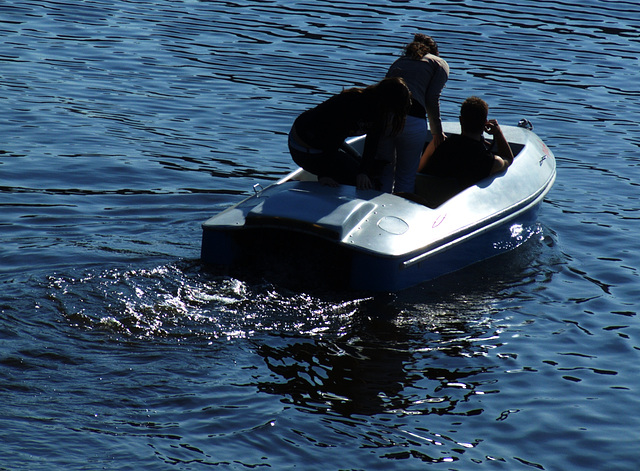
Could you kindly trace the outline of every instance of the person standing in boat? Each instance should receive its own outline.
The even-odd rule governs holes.
[[[412,42],[405,46],[404,54],[390,66],[386,77],[400,77],[404,79],[412,94],[412,102],[403,131],[395,136],[385,136],[382,141],[379,157],[392,163],[384,169],[382,190],[388,192],[413,192],[420,158],[427,142],[427,119],[433,138],[431,146],[435,148],[444,141],[445,137],[442,128],[440,109],[440,96],[449,76],[449,66],[445,60],[440,57],[437,43],[428,35],[417,33]]]
[[[411,94],[405,82],[400,78],[387,78],[374,85],[363,88],[353,88],[345,90],[313,108],[302,113],[295,121],[290,131],[288,143],[290,152],[294,162],[306,170],[318,176],[319,181],[325,185],[336,186],[340,184],[356,185],[358,189],[368,189],[379,187],[379,178],[382,168],[387,163],[375,159],[380,139],[385,134],[396,135],[402,130],[411,101]],[[344,143],[346,138],[366,134],[363,153],[360,157],[355,150]]]
[[[461,135],[450,135],[447,140],[435,149],[426,148],[420,163],[420,172],[431,176],[456,178],[462,188],[470,186],[492,174],[500,172],[510,166],[514,158],[513,152],[496,119],[488,120],[489,105],[479,97],[469,97],[462,103],[460,113]],[[489,144],[484,138],[484,132],[493,136],[496,147],[495,155],[489,148]]]

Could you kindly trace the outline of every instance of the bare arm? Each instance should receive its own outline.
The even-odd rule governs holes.
[[[432,155],[434,152],[436,147],[438,146],[436,144],[435,139],[430,141],[423,153],[421,157],[418,169],[418,171],[422,171],[425,167],[426,166],[429,159]]]
[[[485,126],[485,131],[489,134],[493,136],[497,147],[497,149],[493,166],[491,170],[491,174],[500,172],[510,166],[514,160],[514,156],[509,144],[502,132],[496,119],[492,119],[487,122]]]

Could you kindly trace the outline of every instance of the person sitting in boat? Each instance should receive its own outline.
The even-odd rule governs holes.
[[[382,139],[380,157],[390,161],[390,165],[385,166],[382,179],[383,185],[382,190],[388,192],[413,192],[420,159],[428,139],[427,118],[433,139],[433,145],[436,147],[445,140],[440,113],[440,96],[449,76],[449,66],[445,60],[440,57],[437,42],[428,35],[418,33],[414,35],[413,41],[405,46],[403,55],[392,64],[387,73],[387,77],[402,77],[406,82],[412,94],[412,102],[403,131],[394,137],[386,136]]]
[[[396,134],[403,128],[411,100],[410,91],[402,78],[386,78],[376,84],[363,88],[353,88],[345,90],[313,108],[302,113],[295,121],[290,131],[288,143],[290,152],[294,162],[306,170],[316,175],[322,184],[333,186],[340,184],[356,185],[358,189],[369,189],[379,187],[379,177],[386,162],[375,159],[380,139],[385,133]],[[366,134],[364,148],[362,156],[344,143],[346,138]]]
[[[450,135],[437,149],[429,145],[422,156],[419,171],[425,174],[440,177],[456,178],[464,189],[493,174],[503,171],[513,162],[514,156],[509,144],[503,134],[496,119],[488,119],[488,104],[479,97],[470,97],[462,103],[460,113],[461,135]],[[496,148],[495,155],[491,150],[483,135],[484,131],[493,137]]]

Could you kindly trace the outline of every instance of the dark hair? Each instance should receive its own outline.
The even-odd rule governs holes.
[[[487,121],[489,106],[485,101],[478,97],[474,96],[468,98],[462,103],[460,113],[460,120],[461,124],[467,131],[475,133],[478,132],[482,132]]]
[[[391,114],[391,134],[396,135],[401,131],[405,123],[407,113],[411,104],[411,94],[404,80],[399,77],[386,78],[374,85],[367,87],[367,90],[374,95],[378,105],[378,110],[381,118],[385,119]]]
[[[423,43],[415,41],[410,43],[405,46],[404,52],[404,56],[411,59],[418,60],[422,59],[426,55],[430,53],[429,47]]]
[[[352,88],[344,90],[343,93],[361,93],[369,96],[374,105],[375,116],[372,117],[376,126],[383,128],[390,124],[391,128],[390,131],[392,135],[396,135],[401,131],[404,126],[406,118],[411,102],[411,94],[403,78],[397,77],[386,78],[375,84],[362,88]]]
[[[428,53],[438,56],[439,55],[438,46],[435,40],[431,37],[425,34],[420,33],[416,33],[414,36],[413,42],[417,42],[425,45],[428,49]]]

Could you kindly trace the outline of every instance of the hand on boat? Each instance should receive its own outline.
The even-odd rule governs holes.
[[[443,133],[437,134],[437,133],[433,135],[433,138],[431,142],[433,143],[434,148],[436,148],[446,140],[446,135]]]
[[[364,190],[369,189],[373,189],[374,187],[372,182],[368,175],[367,175],[363,173],[362,174],[358,174],[356,177],[356,185],[357,189]]]

